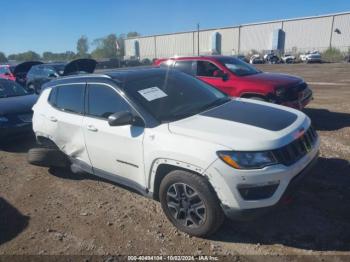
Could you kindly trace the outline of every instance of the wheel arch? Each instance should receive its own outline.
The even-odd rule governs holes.
[[[190,172],[199,176],[205,177],[204,173],[205,169],[196,166],[191,164],[180,161],[169,159],[158,159],[153,163],[152,168],[150,173],[149,186],[150,190],[152,193],[153,200],[154,199],[158,201],[159,199],[159,189],[161,182],[167,174],[168,175],[171,171],[178,170],[182,170],[188,172]]]

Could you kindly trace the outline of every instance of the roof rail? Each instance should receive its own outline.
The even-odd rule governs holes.
[[[91,77],[97,77],[112,78],[108,75],[104,74],[95,74],[91,73],[93,74],[84,74],[78,75],[80,74],[74,75],[63,76],[58,78],[57,79],[57,80],[64,79],[76,78],[80,77],[78,78]]]

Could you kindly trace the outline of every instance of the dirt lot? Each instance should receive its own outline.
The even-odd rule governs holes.
[[[111,183],[86,175],[74,175],[64,170],[50,170],[29,165],[26,161],[26,151],[35,145],[34,140],[30,138],[10,142],[0,150],[0,254],[87,254],[108,255],[112,254],[153,255],[164,254],[173,255],[208,254],[239,255],[241,260],[254,260],[259,257],[243,255],[273,255],[350,254],[350,65],[340,64],[311,64],[309,65],[260,65],[261,70],[294,74],[304,77],[313,89],[315,99],[305,111],[311,118],[322,139],[320,161],[310,176],[305,182],[292,203],[282,207],[259,220],[247,223],[226,222],[219,232],[210,239],[202,239],[191,237],[177,231],[166,219],[161,210],[159,203],[145,198]]]

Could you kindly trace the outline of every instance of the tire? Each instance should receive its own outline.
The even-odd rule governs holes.
[[[35,91],[35,85],[31,83],[27,85],[27,88],[30,90]]]
[[[27,160],[30,164],[39,166],[48,167],[67,167],[69,162],[67,158],[63,153],[58,150],[50,148],[34,148],[29,150],[27,156]]]
[[[223,223],[225,217],[216,194],[206,179],[198,175],[186,171],[176,170],[169,173],[162,181],[160,185],[159,197],[163,211],[172,224],[180,230],[194,236],[205,237],[215,233]]]

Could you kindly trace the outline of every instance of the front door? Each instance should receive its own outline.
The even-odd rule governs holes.
[[[101,84],[88,84],[87,88],[86,109],[86,114],[83,121],[83,127],[87,149],[95,174],[134,187],[144,188],[146,184],[143,163],[143,147],[144,127],[140,127],[128,125],[122,126],[110,126],[108,123],[108,118],[111,114],[123,111],[127,111],[134,112],[129,103],[124,100],[112,86]]]
[[[203,81],[211,85],[212,85],[228,95],[232,96],[236,95],[235,93],[235,89],[232,85],[232,81],[225,79],[221,76],[217,76],[217,74],[221,71],[223,70],[218,67],[218,66],[211,62],[207,61],[197,61],[197,77]]]

